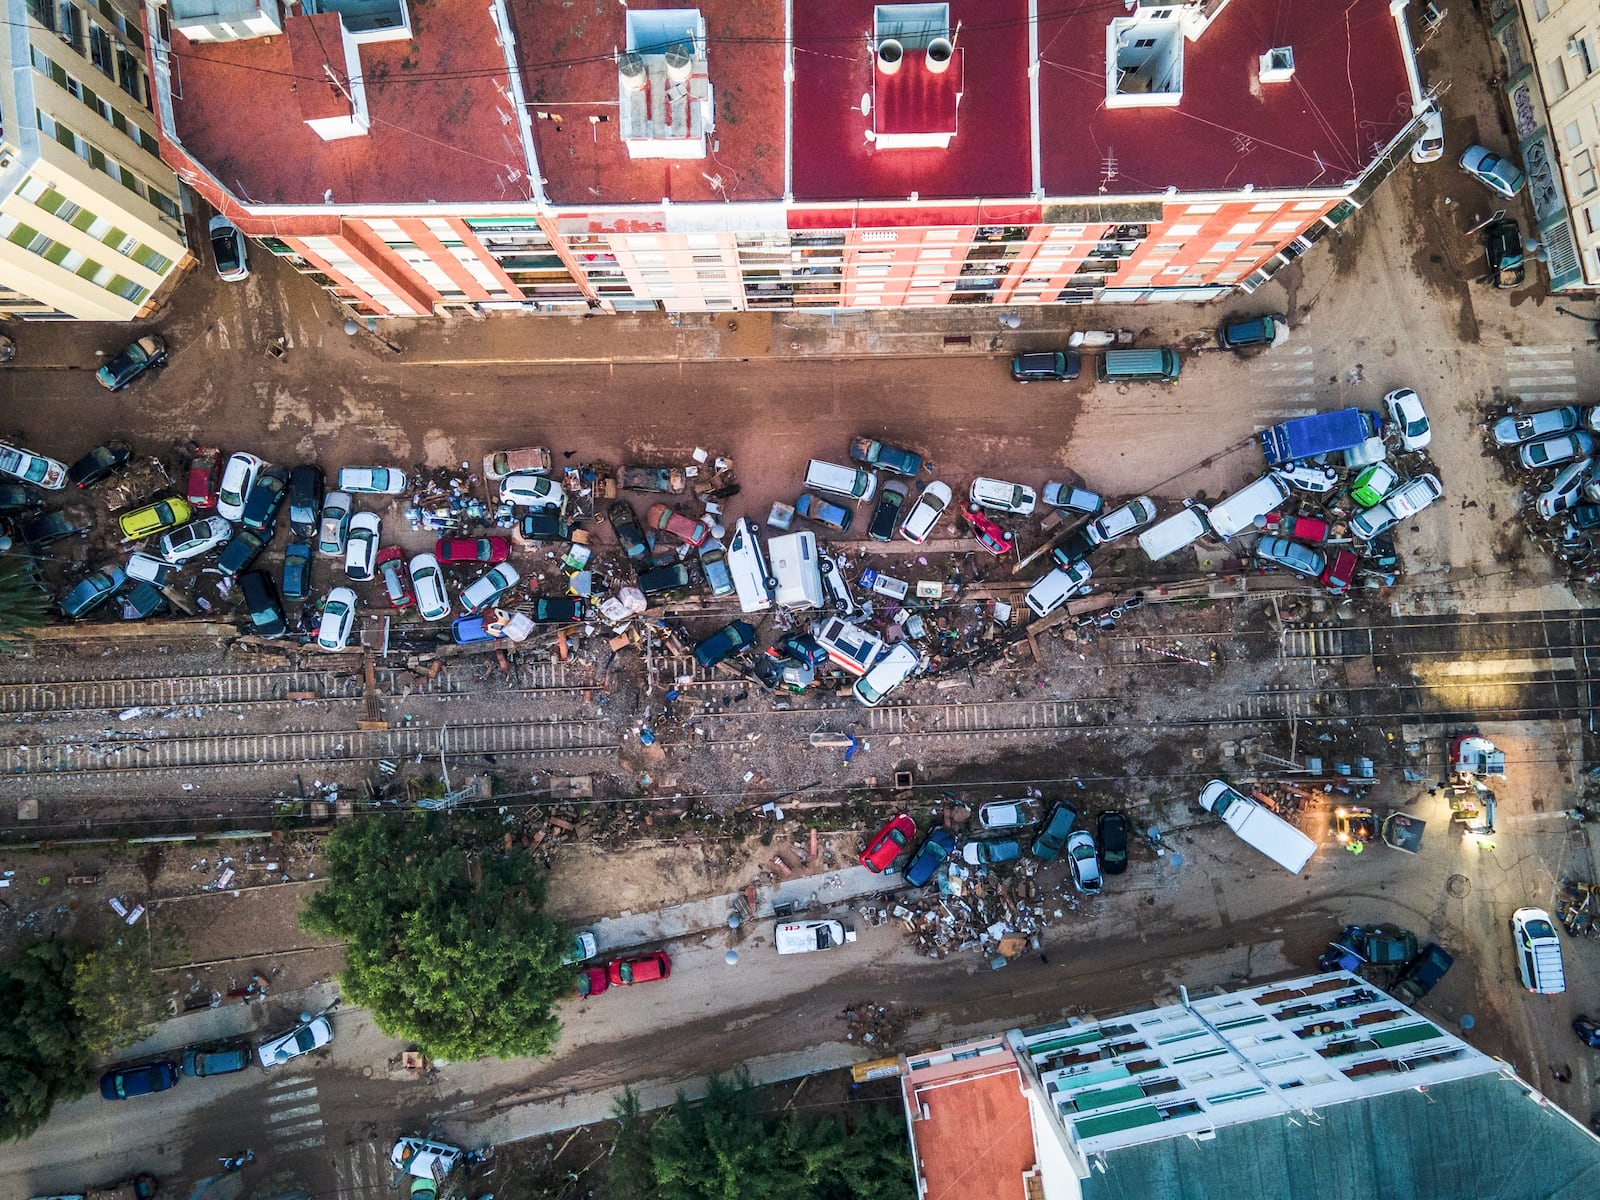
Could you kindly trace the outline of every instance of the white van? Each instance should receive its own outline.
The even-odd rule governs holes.
[[[757,533],[758,527],[751,524],[747,518],[740,518],[735,524],[726,551],[726,562],[733,580],[742,612],[751,613],[765,611],[773,607],[776,584],[762,551]]]
[[[1193,544],[1208,532],[1208,526],[1198,507],[1186,507],[1183,511],[1163,520],[1140,533],[1137,539],[1141,548],[1152,561],[1159,561]]]
[[[1316,851],[1318,845],[1297,827],[1221,780],[1214,780],[1207,784],[1199,798],[1201,807],[1221,818],[1241,839],[1292,873],[1298,875]]]
[[[1024,596],[1027,607],[1038,617],[1045,617],[1063,605],[1074,595],[1083,590],[1091,577],[1092,571],[1087,561],[1079,560],[1066,567],[1058,567],[1037,581]]]
[[[813,630],[813,635],[832,661],[856,676],[864,675],[884,653],[886,644],[874,634],[836,616],[819,623]]]
[[[825,604],[816,535],[809,530],[768,538],[768,554],[772,576],[777,582],[772,596],[778,605],[789,608],[822,608]]]
[[[1558,935],[1548,913],[1541,909],[1529,907],[1516,910],[1511,916],[1511,927],[1520,976],[1524,987],[1531,993],[1545,995],[1562,994],[1565,990],[1564,966]]]
[[[912,675],[921,665],[921,660],[915,651],[903,642],[895,646],[855,683],[852,690],[855,697],[863,706],[873,707],[880,703],[889,693]]]
[[[870,500],[874,494],[877,482],[876,474],[863,469],[848,467],[812,458],[808,463],[805,479],[806,487],[861,501]]]
[[[1209,511],[1209,521],[1212,529],[1219,537],[1229,538],[1252,526],[1257,518],[1271,512],[1283,504],[1288,495],[1287,487],[1274,475],[1268,474],[1211,507]]]

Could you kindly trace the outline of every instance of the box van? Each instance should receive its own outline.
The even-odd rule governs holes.
[[[826,652],[830,660],[857,676],[864,675],[884,653],[886,644],[872,633],[840,618],[831,618],[819,624],[813,631],[813,636]]]
[[[804,486],[861,501],[870,500],[874,493],[877,481],[875,474],[863,469],[848,467],[812,458],[808,463]]]
[[[1074,595],[1084,589],[1092,574],[1089,564],[1081,559],[1066,566],[1056,568],[1036,582],[1024,596],[1027,607],[1038,617],[1045,617],[1061,607]]]
[[[745,613],[765,611],[773,606],[776,583],[766,561],[757,535],[758,527],[750,523],[747,518],[740,518],[735,525],[726,550],[726,564],[731,574],[741,609]]]
[[[1511,917],[1511,928],[1523,986],[1531,993],[1546,995],[1562,994],[1565,990],[1564,967],[1558,935],[1548,914],[1543,910],[1529,907],[1516,910]]]
[[[828,949],[846,943],[855,943],[857,934],[853,929],[847,929],[838,920],[810,920],[806,921],[784,922],[777,925],[774,940],[778,954],[804,953]]]
[[[825,606],[816,535],[808,531],[768,538],[768,554],[773,577],[777,581],[772,597],[778,605],[790,608],[820,608]]]
[[[902,643],[895,646],[853,685],[853,695],[863,706],[874,707],[884,699],[889,692],[909,678],[920,666],[921,662],[915,651],[908,645]]]
[[[1253,525],[1256,518],[1270,513],[1284,502],[1288,495],[1287,487],[1273,475],[1269,474],[1243,488],[1209,509],[1209,522],[1212,529],[1221,538],[1228,538]]]
[[[1293,874],[1299,874],[1316,850],[1316,843],[1303,832],[1253,799],[1244,795],[1221,780],[1212,780],[1198,797],[1201,807],[1221,818],[1241,839]]]
[[[1140,350],[1108,350],[1099,357],[1097,364],[1097,377],[1100,382],[1160,382],[1177,383],[1181,368],[1178,354],[1169,348]]]
[[[1163,520],[1140,533],[1137,538],[1141,548],[1152,561],[1159,561],[1193,544],[1208,532],[1208,526],[1199,507],[1186,507],[1184,511]]]

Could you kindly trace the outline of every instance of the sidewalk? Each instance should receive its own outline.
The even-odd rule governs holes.
[[[242,1002],[225,998],[219,1007],[185,1014],[160,1022],[150,1037],[117,1053],[118,1061],[174,1054],[184,1047],[207,1044],[244,1037],[253,1042],[289,1028],[301,1011],[322,1011],[340,995],[336,981],[327,981],[297,992],[270,992],[264,1004]]]

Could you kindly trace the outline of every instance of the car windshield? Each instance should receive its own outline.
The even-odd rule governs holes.
[[[1531,939],[1554,939],[1556,935],[1552,926],[1548,921],[1541,919],[1529,920],[1526,926],[1527,935]]]
[[[1408,423],[1406,427],[1406,433],[1411,436],[1418,436],[1428,431],[1428,423],[1425,417],[1419,416],[1418,418]]]
[[[214,231],[210,237],[219,270],[228,271],[237,269],[239,262],[237,251],[236,231],[231,227]]]
[[[50,467],[49,463],[43,459],[35,458],[31,463],[24,477],[28,482],[39,482],[45,479],[49,473]]]

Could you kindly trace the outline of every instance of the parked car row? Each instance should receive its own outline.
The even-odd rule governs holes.
[[[305,1014],[295,1026],[260,1043],[253,1049],[244,1040],[184,1049],[177,1061],[166,1059],[114,1067],[101,1076],[98,1089],[105,1100],[121,1100],[162,1092],[177,1086],[185,1078],[201,1078],[241,1072],[257,1062],[264,1070],[279,1066],[327,1046],[334,1038],[331,1023],[326,1016]]]
[[[1107,810],[1098,815],[1098,840],[1086,830],[1076,828],[1079,812],[1067,802],[1057,802],[1039,826],[1028,851],[1037,861],[1050,863],[1065,853],[1076,889],[1088,895],[1101,892],[1104,874],[1122,874],[1127,866],[1128,820],[1120,810]],[[1031,800],[993,801],[980,807],[977,819],[982,835],[968,840],[962,848],[962,859],[972,866],[991,866],[1021,858],[1020,832],[1038,822],[1038,804]],[[907,812],[896,813],[869,839],[859,858],[861,865],[880,873],[888,871],[916,840],[916,822]],[[942,827],[934,827],[906,863],[902,874],[907,886],[924,887],[956,849],[956,839]]]

